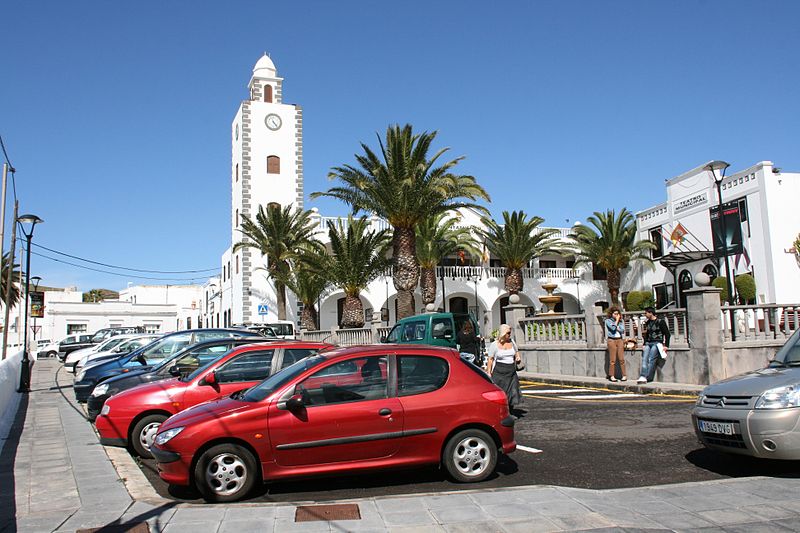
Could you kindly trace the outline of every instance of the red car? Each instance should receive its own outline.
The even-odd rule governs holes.
[[[494,472],[499,452],[509,453],[515,450],[514,418],[509,415],[506,396],[480,369],[463,361],[455,350],[418,345],[377,345],[344,348],[315,355],[288,367],[250,389],[184,411],[166,421],[160,428],[151,450],[163,480],[176,485],[195,485],[208,501],[227,502],[244,498],[257,481],[270,481],[285,478],[440,463],[457,482],[479,482]]]
[[[187,408],[255,385],[278,371],[322,350],[334,347],[326,343],[289,341],[239,346],[223,354],[218,358],[182,377],[141,385],[112,396],[107,399],[95,423],[102,444],[116,446],[130,445],[137,454],[143,457],[151,457],[150,447],[160,425],[169,417]]]

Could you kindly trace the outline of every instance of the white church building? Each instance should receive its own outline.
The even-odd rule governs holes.
[[[223,327],[236,324],[274,322],[277,318],[274,284],[267,277],[265,259],[255,248],[232,249],[243,237],[238,228],[241,214],[253,218],[259,207],[274,203],[304,208],[303,115],[300,105],[283,103],[283,81],[270,57],[265,54],[255,65],[248,86],[248,98],[240,103],[231,125],[231,242],[222,256],[220,277],[209,280],[203,288],[202,326]],[[666,182],[667,202],[636,213],[640,239],[652,239],[660,250],[654,255],[655,271],[637,267],[623,273],[621,290],[652,290],[661,306],[678,307],[682,302],[680,287],[688,287],[696,273],[703,270],[720,274],[720,261],[714,259],[709,213],[716,202],[714,183],[702,166]],[[800,301],[800,273],[794,257],[782,252],[791,246],[790,234],[800,232],[800,210],[792,206],[800,196],[800,175],[781,172],[767,161],[728,176],[722,184],[725,202],[745,202],[746,218],[741,229],[746,232],[747,266],[740,257],[735,272],[751,271],[756,277],[759,303],[780,300]],[[504,322],[508,295],[504,290],[504,269],[494,257],[479,265],[461,266],[453,256],[437,269],[437,308],[459,312],[473,312],[485,332]],[[542,283],[558,283],[555,293],[563,297],[558,309],[568,314],[581,313],[589,305],[608,305],[609,294],[602,273],[590,267],[574,268],[574,256],[552,256],[537,258],[524,272],[524,288],[520,296],[532,315],[541,308]],[[396,319],[396,292],[389,276],[374,281],[361,295],[367,321],[379,316],[383,324],[393,324]],[[344,294],[336,290],[319,301],[321,329],[332,328],[340,323]],[[679,222],[693,234],[679,246],[698,243],[695,248],[703,253],[679,257],[664,238],[666,230],[673,231]],[[323,216],[312,207],[323,241],[327,240],[327,222],[338,218]],[[299,315],[297,300],[287,292],[287,318],[296,321]],[[460,213],[464,225],[479,225],[479,216],[466,210]],[[386,228],[387,222],[373,217],[373,228]],[[566,240],[571,228],[558,228],[558,235]],[[415,299],[418,310],[422,312],[421,293],[418,289]],[[596,206],[600,210],[623,206]]]

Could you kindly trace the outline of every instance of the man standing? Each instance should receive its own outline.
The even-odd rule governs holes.
[[[669,346],[670,336],[670,332],[665,320],[658,318],[653,307],[647,307],[645,310],[645,321],[643,325],[643,336],[644,344],[643,349],[641,371],[637,383],[643,384],[654,380],[657,363],[659,357],[666,358],[667,350]]]

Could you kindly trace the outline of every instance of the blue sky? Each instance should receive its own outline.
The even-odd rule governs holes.
[[[624,207],[636,211],[664,201],[663,181],[711,159],[726,159],[735,171],[767,159],[788,171],[799,171],[800,71],[800,3],[792,1],[626,1],[388,2],[146,1],[134,2],[13,2],[1,7],[0,58],[0,130],[15,168],[20,211],[34,213],[46,221],[36,228],[34,243],[98,262],[146,270],[181,271],[218,268],[220,255],[230,244],[230,123],[246,91],[252,65],[268,50],[284,80],[284,101],[304,106],[305,193],[328,189],[327,172],[333,166],[352,162],[362,140],[374,146],[376,133],[395,123],[412,123],[418,130],[439,130],[436,147],[451,146],[453,156],[466,155],[459,171],[475,175],[492,196],[491,212],[520,209],[545,218],[547,225],[561,226],[585,219],[592,211]],[[120,289],[128,283],[166,283],[88,271],[34,256],[32,270],[46,285]],[[346,208],[331,199],[306,204],[328,215],[346,214]],[[141,274],[153,277],[187,278],[191,275]]]

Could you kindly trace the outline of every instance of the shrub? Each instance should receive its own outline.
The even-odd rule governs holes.
[[[722,291],[720,294],[720,302],[721,304],[728,301],[727,278],[722,276],[714,278],[712,282],[712,286],[722,289]]]
[[[630,291],[626,301],[626,311],[640,311],[648,307],[655,305],[655,301],[651,291]]]
[[[753,276],[749,274],[743,274],[735,277],[734,282],[740,305],[743,304],[755,303],[756,295],[756,285]]]

